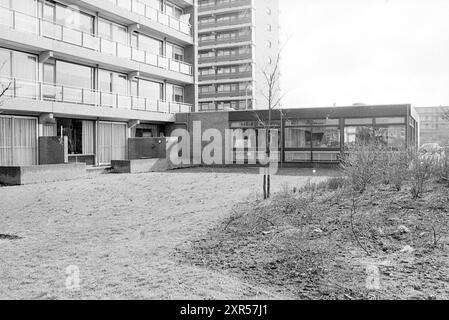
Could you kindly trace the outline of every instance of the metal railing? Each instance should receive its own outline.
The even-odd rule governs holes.
[[[124,109],[173,114],[181,112],[191,112],[193,106],[183,103],[158,100],[154,100],[147,98],[123,95],[95,90],[41,82],[11,78],[0,78],[0,85],[4,88],[9,87],[4,96],[6,98],[21,98],[35,100],[79,104],[97,107],[120,108]]]
[[[107,0],[120,8],[123,8],[140,15],[160,23],[171,28],[181,32],[185,34],[192,35],[192,28],[190,24],[184,22],[161,11],[137,0]]]
[[[112,55],[168,70],[189,75],[193,74],[193,66],[185,62],[169,58],[134,48],[128,45],[106,39],[78,30],[71,28],[33,16],[21,13],[21,12],[0,6],[0,23],[9,27],[14,30],[35,34],[44,37],[78,46],[106,54]]]

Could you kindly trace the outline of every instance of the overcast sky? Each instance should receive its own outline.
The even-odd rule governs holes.
[[[355,103],[377,104],[410,103],[416,106],[449,105],[449,0],[279,0],[281,12],[281,39],[288,40],[283,52],[282,79],[282,90],[286,94],[283,105],[287,107],[312,107],[338,105],[351,105]]]

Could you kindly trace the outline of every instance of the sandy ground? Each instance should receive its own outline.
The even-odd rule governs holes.
[[[92,179],[15,187],[0,187],[0,236],[0,280],[0,299],[217,299],[268,299],[291,298],[269,287],[256,287],[227,272],[220,272],[177,262],[173,255],[175,249],[201,236],[232,213],[232,207],[240,202],[251,201],[260,196],[262,178],[253,169],[234,170],[191,169],[170,172],[133,175],[102,175]],[[287,170],[273,177],[273,192],[279,191],[286,184],[299,187],[309,179],[310,170]],[[79,270],[80,290],[67,290],[66,281],[71,278],[65,271]],[[320,171],[315,179],[320,180],[333,172]],[[7,239],[6,234],[21,237],[15,240]]]

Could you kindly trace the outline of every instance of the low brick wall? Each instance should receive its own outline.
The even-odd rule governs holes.
[[[0,167],[0,183],[7,185],[18,185],[35,184],[48,182],[72,180],[77,179],[81,179],[86,177],[86,164],[60,164],[50,165],[28,166],[21,166]]]
[[[165,159],[166,157],[166,138],[129,138],[128,141],[128,158],[132,160],[145,159],[154,159],[158,158]]]
[[[65,137],[61,144],[61,137],[51,136],[53,137],[39,137],[39,164],[43,165],[56,164],[64,164],[67,160],[67,140],[66,142],[67,137]]]

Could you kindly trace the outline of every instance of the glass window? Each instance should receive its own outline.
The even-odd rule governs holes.
[[[313,125],[324,125],[322,126],[331,125],[339,125],[339,119],[315,119],[317,120],[313,120]]]
[[[12,74],[14,78],[28,80],[37,81],[37,60],[36,56],[30,55],[23,53],[14,51],[12,55],[13,59],[12,70]]]
[[[373,123],[373,119],[371,118],[347,118],[349,119],[345,119],[345,125],[370,125]]]
[[[118,42],[122,44],[127,44],[127,28],[123,26],[118,25],[114,23],[104,19],[99,19],[98,28],[98,34],[100,37],[111,41]]]
[[[353,127],[345,127],[344,130],[344,139],[345,145],[357,144],[364,143],[368,143],[372,141],[374,137],[373,129],[372,127],[362,126],[355,126]]]
[[[57,135],[59,136],[63,135],[68,137],[68,150],[69,154],[85,154],[85,155],[94,153],[94,125],[93,121],[88,121],[72,119],[57,118]]]
[[[71,28],[90,34],[94,34],[94,17],[90,15],[74,10],[69,7],[64,6],[57,4],[55,14],[56,12],[55,22],[59,24],[63,25],[69,28]]]
[[[285,131],[285,147],[288,148],[307,148],[311,147],[311,136],[312,138],[311,129],[309,128],[286,128]]]
[[[385,117],[381,118],[375,118],[376,124],[397,124],[395,123],[401,124],[405,123],[405,117],[393,117],[387,118],[389,117]]]
[[[285,125],[288,126],[307,126],[312,124],[312,121],[310,120],[303,120],[293,119],[291,120],[286,120]]]
[[[322,148],[340,148],[340,129],[337,127],[314,127],[312,132],[312,143],[313,147]]]
[[[133,36],[133,46],[140,50],[141,50],[158,55],[162,55],[163,53],[163,42],[159,40],[140,34],[137,34]]]
[[[60,61],[56,61],[56,79],[58,84],[80,88],[93,89],[93,76],[94,72],[93,68],[76,64]]]
[[[376,141],[380,143],[385,146],[392,148],[401,148],[405,146],[405,126],[391,126],[383,128],[377,128],[374,130]]]
[[[134,90],[133,95],[136,95],[135,89],[137,89],[138,93],[137,91],[137,96],[145,98],[148,98],[152,100],[163,100],[163,96],[162,91],[163,91],[163,87],[161,83],[155,82],[139,79],[137,83],[137,88],[134,85],[133,92]]]
[[[124,95],[128,95],[128,85],[127,76],[122,74],[104,70],[100,70],[98,75],[99,79],[99,91],[117,94]]]
[[[37,8],[37,4],[35,0],[13,0],[11,8],[17,11],[34,16],[36,15]],[[3,0],[2,5],[4,5],[8,3],[8,1],[4,1]],[[11,6],[7,5],[5,6],[9,7]]]
[[[183,103],[184,101],[184,88],[182,87],[170,84],[167,84],[167,101],[171,101]]]
[[[167,43],[167,50],[166,57],[171,58],[175,60],[182,61],[184,61],[184,48],[181,47],[173,44]]]
[[[0,76],[3,77],[10,78],[11,76],[11,53],[9,50],[1,49],[0,47]]]

